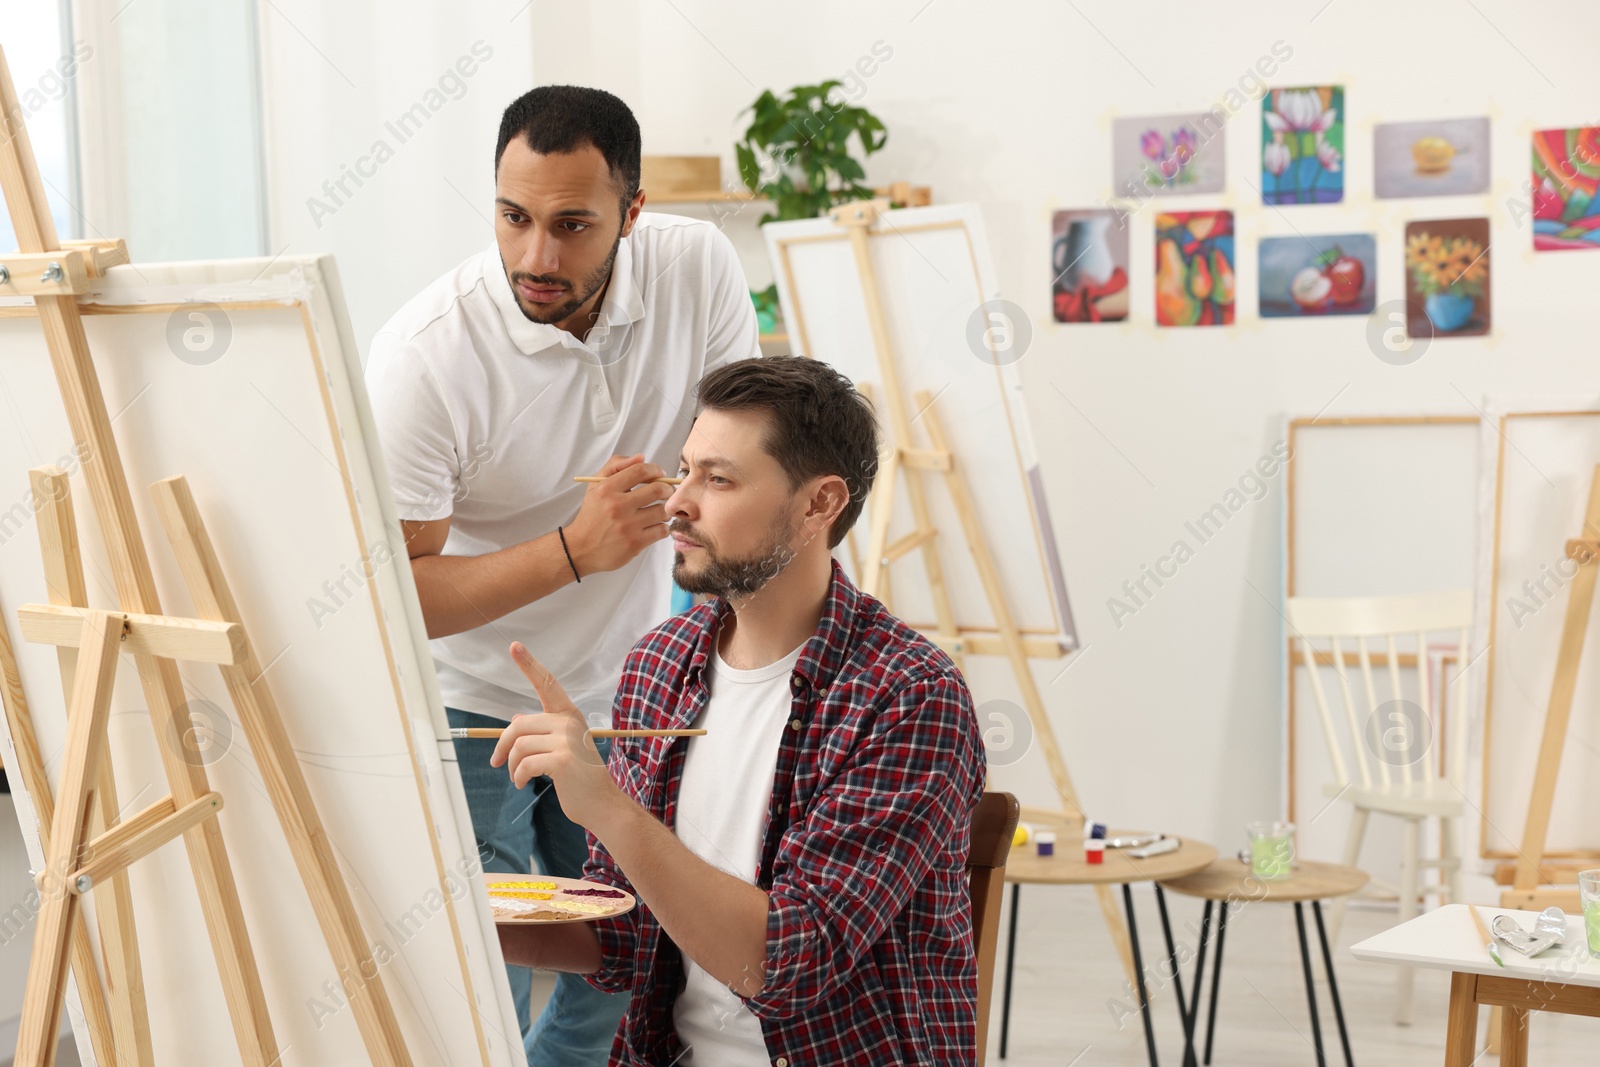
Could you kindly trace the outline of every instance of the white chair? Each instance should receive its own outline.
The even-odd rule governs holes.
[[[1400,923],[1417,916],[1426,893],[1437,893],[1459,903],[1461,867],[1458,833],[1464,805],[1469,663],[1466,653],[1472,621],[1472,590],[1456,590],[1418,595],[1344,598],[1288,597],[1286,617],[1305,665],[1335,781],[1324,785],[1324,795],[1352,804],[1352,816],[1341,862],[1356,867],[1369,816],[1375,812],[1404,820],[1403,855],[1398,885],[1373,878],[1373,884],[1397,893]],[[1428,636],[1447,632],[1456,658],[1450,679],[1441,670],[1439,688],[1449,686],[1446,724],[1438,713],[1432,666],[1435,647]],[[1401,1025],[1410,1023],[1413,970],[1403,967],[1399,979],[1396,1018]],[[1439,819],[1441,848],[1438,858],[1421,856],[1421,829],[1428,818]],[[1348,735],[1339,724],[1324,684],[1325,673],[1335,677]],[[1332,907],[1330,939],[1338,937],[1347,897]],[[1441,727],[1448,743],[1443,776],[1435,772]],[[1381,645],[1379,667],[1389,683],[1381,689],[1375,678],[1373,644]],[[1423,869],[1439,869],[1442,883],[1427,887],[1421,878]],[[1401,684],[1408,652],[1415,665],[1411,686]],[[1359,667],[1359,690],[1352,686],[1352,667]]]

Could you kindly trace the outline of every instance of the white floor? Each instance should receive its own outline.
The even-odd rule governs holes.
[[[1141,1067],[1148,1063],[1140,1020],[1117,1005],[1132,1005],[1092,894],[1087,890],[1034,886],[1023,888],[1007,1064],[1016,1067]],[[1250,904],[1229,918],[1213,1062],[1218,1067],[1291,1067],[1316,1064],[1291,906]],[[1416,1067],[1443,1063],[1448,975],[1418,971],[1413,1025],[1401,1028],[1393,1020],[1394,972],[1386,967],[1361,963],[1348,954],[1348,946],[1394,924],[1392,909],[1351,908],[1333,953],[1355,1061],[1361,1067]],[[1530,1062],[1541,1067],[1591,1067],[1600,1061],[1600,1020],[1538,1013],[1531,1024]],[[1181,1030],[1171,988],[1158,992],[1153,1021],[1162,1064],[1181,1065]],[[1143,886],[1134,892],[1142,943],[1150,968],[1164,951],[1153,894]],[[1196,948],[1200,903],[1169,894],[1170,913],[1181,954]],[[1327,986],[1318,960],[1317,995],[1329,1065],[1342,1064]],[[989,1045],[989,1064],[998,1064],[1000,990],[1004,964],[1002,940]],[[533,992],[535,1016],[548,996],[554,977],[536,973]],[[71,1041],[63,1043],[59,1067],[78,1067]],[[1182,975],[1187,995],[1193,971],[1191,962]],[[1482,1067],[1498,1062],[1485,1054],[1477,1062]],[[1480,1046],[1487,1023],[1486,1011],[1480,1021]],[[1010,912],[1001,916],[1003,940]],[[1211,968],[1208,959],[1203,1018]],[[1316,946],[1308,912],[1308,932]]]
[[[1143,1067],[1149,1063],[1139,1017],[1115,1009],[1115,1001],[1136,1006],[1136,999],[1124,996],[1123,979],[1091,891],[1030,885],[1022,890],[1008,1057],[999,1061],[1000,992],[1010,894],[1002,921],[988,1061],[1021,1067]],[[1212,1063],[1216,1067],[1316,1067],[1292,906],[1248,905],[1229,918]],[[1371,906],[1350,909],[1333,953],[1355,1063],[1360,1067],[1426,1067],[1443,1063],[1448,974],[1417,972],[1413,1025],[1404,1028],[1394,1023],[1394,971],[1350,957],[1347,947],[1395,924],[1394,910]],[[1542,1013],[1533,1016],[1529,1062],[1540,1067],[1591,1067],[1600,1062],[1600,1020]],[[1159,1062],[1175,1067],[1182,1064],[1182,1033],[1171,988],[1160,992],[1153,1007]],[[1145,964],[1153,970],[1164,949],[1153,892],[1145,886],[1134,891]],[[1329,1065],[1344,1064],[1309,910],[1307,924],[1318,979],[1316,989]],[[1197,945],[1201,903],[1168,893],[1175,940],[1192,951]],[[535,974],[534,1014],[548,996],[553,978]],[[1212,950],[1208,957],[1201,1020],[1209,994]],[[1191,995],[1192,961],[1181,974],[1186,995]],[[1499,1057],[1483,1055],[1477,1067],[1494,1065]],[[1481,1047],[1488,1021],[1483,1011],[1479,1029]]]

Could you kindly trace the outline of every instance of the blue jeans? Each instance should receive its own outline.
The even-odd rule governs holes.
[[[554,785],[546,777],[534,778],[522,791],[515,788],[505,767],[493,768],[488,763],[496,742],[488,739],[457,739],[455,747],[479,853],[485,872],[530,874],[530,855],[537,858],[541,874],[580,878],[587,853],[586,832],[563,814]],[[530,1027],[531,970],[509,965],[507,970],[530,1067],[604,1067],[629,998],[626,994],[607,994],[595,989],[581,976],[563,973],[557,975],[554,992],[536,1024]],[[502,727],[505,722],[485,715],[446,708],[450,727]],[[596,743],[604,757],[609,741],[601,738]]]

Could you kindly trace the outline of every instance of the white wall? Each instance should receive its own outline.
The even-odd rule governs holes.
[[[1284,414],[1473,410],[1488,395],[1595,393],[1600,385],[1590,342],[1600,255],[1534,253],[1507,205],[1521,198],[1531,129],[1593,120],[1600,70],[1577,49],[1552,49],[1513,3],[1233,2],[1225,19],[1185,3],[972,4],[921,0],[865,5],[825,0],[801,6],[701,1],[603,0],[574,8],[497,2],[442,16],[421,3],[316,6],[304,0],[264,13],[274,248],[337,253],[361,344],[418,287],[488,240],[492,147],[500,108],[528,84],[566,80],[610,88],[635,107],[649,153],[722,152],[729,176],[739,113],[760,91],[841,75],[880,40],[894,52],[866,81],[860,101],[888,123],[889,147],[868,164],[870,180],[931,183],[939,200],[982,203],[1004,292],[1033,315],[1033,347],[1021,361],[1081,634],[1087,644],[1068,671],[1043,663],[1038,672],[1084,805],[1112,820],[1234,842],[1244,821],[1281,810],[1280,484],[1233,519],[1135,616],[1116,626],[1105,605],[1276,442]],[[1100,327],[1060,327],[1049,320],[1049,223],[1053,209],[1095,205],[1111,195],[1109,134],[1113,117],[1201,109],[1221,100],[1279,40],[1293,50],[1273,84],[1344,83],[1348,109],[1346,202],[1323,207],[1264,209],[1256,192],[1260,105],[1252,101],[1228,124],[1228,194],[1172,200],[1174,209],[1227,206],[1237,211],[1239,323],[1231,328],[1157,331],[1151,324],[1152,205],[1132,221],[1134,322]],[[1419,363],[1398,368],[1373,357],[1361,318],[1263,323],[1254,312],[1258,237],[1357,230],[1379,233],[1379,303],[1402,296],[1401,234],[1406,219],[1486,214],[1492,219],[1495,327],[1489,338],[1438,341]],[[1480,114],[1493,115],[1493,193],[1431,202],[1372,200],[1370,147],[1373,122]],[[460,101],[451,102],[335,215],[313,225],[305,203],[480,37],[495,49]],[[768,279],[750,210],[726,221],[757,285]],[[1033,758],[997,777],[1036,803],[1050,799],[1042,762]],[[973,672],[978,699],[1007,696],[1001,672]]]

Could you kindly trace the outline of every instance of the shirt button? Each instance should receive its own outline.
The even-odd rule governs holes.
[[[801,727],[801,720],[797,719],[790,719],[789,726],[792,731],[798,731]]]
[[[788,1060],[784,1057],[780,1056],[774,1061],[774,1067],[788,1067]]]

